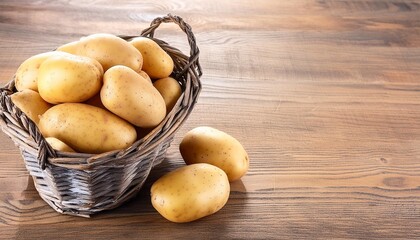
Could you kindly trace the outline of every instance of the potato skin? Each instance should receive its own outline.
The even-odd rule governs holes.
[[[163,176],[154,183],[151,188],[151,201],[154,208],[164,217],[170,221],[180,223],[193,221],[212,214],[220,210],[226,203],[229,197],[230,191],[230,187],[228,179],[224,171],[212,165],[204,163],[199,163],[186,166],[177,169]]]
[[[47,59],[52,56],[60,55],[62,52],[51,51],[53,52],[47,52],[35,55],[27,59],[21,64],[16,72],[15,77],[15,86],[18,91],[21,91],[25,89],[30,89],[38,92],[38,86],[37,81],[38,71],[41,64]]]
[[[179,145],[180,152],[186,164],[203,163],[208,163],[218,167],[225,171],[228,177],[230,182],[240,179],[248,171],[249,165],[249,158],[247,153],[238,140],[224,132],[207,126],[201,126],[193,129],[186,134]]]
[[[162,96],[165,102],[167,113],[169,113],[172,109],[181,95],[182,94],[182,90],[180,85],[179,85],[178,81],[173,78],[169,77],[165,78],[163,78],[155,81],[153,84],[154,86],[159,92]]]
[[[13,93],[11,96],[11,101],[37,125],[39,124],[39,115],[41,115],[50,108],[52,107],[52,105],[46,102],[39,94],[39,93],[30,89],[25,89],[21,91]]]
[[[96,59],[103,67],[104,71],[108,70],[110,67],[118,65],[124,65],[136,71],[140,71],[143,64],[143,58],[140,52],[128,42],[112,34],[98,33],[83,37],[78,41],[66,44],[58,48],[57,50],[77,55],[84,56]]]
[[[147,80],[151,83],[152,83],[152,81],[150,77],[149,76],[145,71],[141,70],[139,73],[139,75],[146,79]]]
[[[166,114],[166,110],[165,103],[162,97],[149,81],[142,77],[136,72],[128,67],[119,65],[120,66],[115,66],[106,71],[103,79],[104,83],[100,93],[103,105],[112,112],[136,126],[146,128],[156,127],[164,118]]]
[[[100,91],[102,80],[103,70],[101,66],[96,60],[86,57],[63,53],[62,55],[50,57],[41,64],[38,73],[38,90],[42,98],[48,102],[55,104],[67,102],[82,102],[90,98]]]
[[[135,37],[130,42],[134,47],[140,51],[143,57],[143,66],[142,70],[143,70],[153,79],[158,79],[167,77],[173,72],[174,64],[172,59],[157,43],[150,39],[145,37]]]
[[[122,119],[103,109],[85,104],[81,103],[65,103],[54,106],[47,111],[40,117],[39,127],[41,132],[44,137],[54,137],[61,140],[67,144],[73,149],[78,152],[87,153],[101,153],[114,150],[128,148],[136,139],[136,131],[132,125]]]
[[[52,148],[59,151],[68,152],[76,152],[73,149],[66,144],[60,140],[56,138],[52,137],[48,137],[44,139],[50,144]]]

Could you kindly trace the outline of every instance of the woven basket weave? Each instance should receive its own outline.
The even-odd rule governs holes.
[[[53,150],[40,133],[35,124],[12,103],[10,95],[16,91],[14,79],[0,89],[0,122],[2,129],[14,142],[18,146],[25,162],[27,170],[33,178],[35,186],[42,199],[58,212],[66,214],[88,217],[92,214],[117,207],[135,195],[141,188],[153,166],[162,161],[176,131],[187,118],[195,105],[201,88],[200,78],[202,74],[199,62],[199,50],[190,26],[179,17],[170,14],[164,17],[154,19],[149,28],[142,31],[141,36],[149,37],[159,44],[174,60],[174,71],[172,76],[179,82],[182,87],[183,93],[173,109],[160,124],[145,137],[137,141],[127,149],[113,151],[101,154],[70,153]],[[190,57],[186,56],[177,49],[172,47],[163,41],[153,38],[155,30],[163,23],[172,22],[178,25],[187,36],[190,48]],[[138,36],[121,36],[126,41]]]

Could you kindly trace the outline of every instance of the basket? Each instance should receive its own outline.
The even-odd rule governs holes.
[[[35,186],[41,198],[59,213],[88,217],[92,214],[117,207],[136,195],[141,188],[153,167],[158,164],[164,159],[166,151],[173,139],[175,133],[190,114],[196,102],[201,89],[200,77],[202,73],[199,61],[199,52],[194,35],[190,27],[181,17],[170,15],[154,19],[148,28],[142,31],[141,36],[149,37],[159,44],[174,60],[174,71],[172,75],[180,84],[183,92],[173,109],[160,124],[147,135],[126,149],[108,152],[101,154],[69,153],[54,150],[45,140],[34,123],[12,103],[10,95],[16,91],[13,79],[0,90],[0,122],[2,129],[13,141],[18,147],[23,157],[27,170],[33,178]],[[153,38],[155,30],[163,23],[176,23],[187,36],[190,48],[190,58],[185,55],[177,49],[160,40]],[[126,41],[138,36],[121,36]]]

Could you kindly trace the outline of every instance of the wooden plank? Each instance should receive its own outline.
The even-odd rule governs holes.
[[[130,35],[139,34],[154,18],[170,12],[181,16],[192,26],[198,42],[204,74],[202,78],[203,88],[198,104],[188,120],[178,132],[163,164],[155,169],[136,198],[116,209],[99,214],[91,219],[78,218],[58,214],[40,199],[15,146],[4,134],[0,134],[0,239],[105,239],[172,238],[281,239],[420,239],[420,93],[420,1],[335,0],[257,1],[168,1],[74,1],[19,1],[5,0],[0,2],[0,82],[4,83],[11,79],[19,64],[31,55],[51,50],[60,45],[98,31]],[[151,184],[162,175],[184,164],[177,147],[186,131],[201,125],[208,125],[230,133],[244,145],[250,155],[251,165],[247,175],[231,185],[231,196],[226,206],[216,214],[188,224],[173,224],[162,218],[151,206],[149,192]],[[163,25],[156,35],[188,53],[185,36],[175,26]]]

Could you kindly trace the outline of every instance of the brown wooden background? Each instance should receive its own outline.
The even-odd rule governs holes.
[[[10,79],[21,62],[32,55],[53,49],[57,46],[91,33],[104,32],[129,35],[137,34],[156,17],[172,13],[181,16],[193,27],[201,52],[203,90],[199,102],[190,118],[178,133],[163,165],[156,169],[139,195],[120,208],[86,219],[57,214],[41,200],[34,188],[17,149],[4,134],[0,134],[0,239],[139,239],[143,238],[254,239],[330,239],[347,238],[370,239],[420,239],[420,1],[338,0],[295,0],[291,1],[267,0],[132,1],[93,1],[1,0],[0,5],[0,79],[3,84]],[[251,157],[251,171],[240,181],[233,183],[230,200],[220,212],[192,223],[176,224],[166,221],[151,206],[149,192],[151,183],[163,173],[183,165],[177,146],[186,131],[199,125],[208,125],[230,133],[242,142]],[[173,25],[165,25],[157,31],[157,36],[188,52],[185,36]]]

